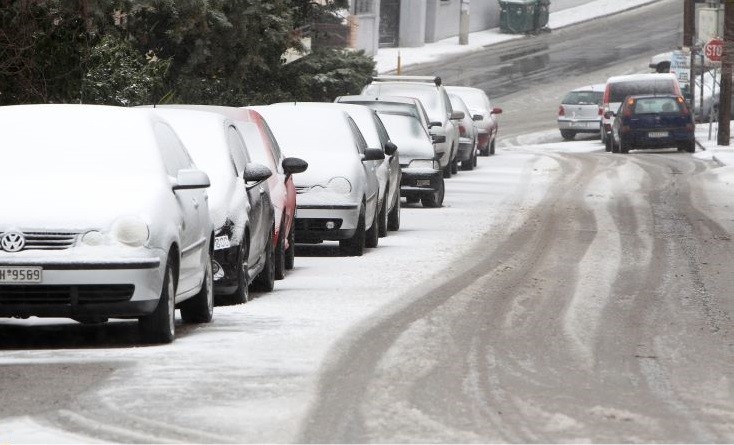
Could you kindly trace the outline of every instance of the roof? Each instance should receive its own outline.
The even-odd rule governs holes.
[[[675,74],[669,73],[648,73],[644,74],[636,74],[617,76],[610,77],[607,81],[607,83],[615,83],[633,81],[639,81],[650,80],[663,79],[668,78],[673,80],[677,80]]]
[[[603,92],[606,86],[606,84],[596,84],[592,85],[589,85],[577,88],[571,91],[577,92],[575,91],[586,91],[599,92]]]

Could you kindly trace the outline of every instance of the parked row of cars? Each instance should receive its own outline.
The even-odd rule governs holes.
[[[342,255],[357,256],[378,245],[380,238],[400,228],[401,196],[408,203],[420,202],[427,207],[441,207],[445,197],[444,179],[475,166],[477,155],[493,153],[500,108],[492,108],[483,91],[469,88],[443,87],[439,78],[375,78],[359,96],[342,96],[333,103],[284,103],[240,108],[199,105],[148,106],[132,108],[80,105],[31,105],[0,107],[0,147],[5,164],[17,166],[0,177],[0,184],[7,192],[0,221],[0,317],[68,317],[83,323],[99,323],[111,318],[137,318],[143,342],[166,343],[175,339],[175,312],[178,308],[185,323],[206,323],[212,319],[214,305],[245,303],[252,289],[267,292],[294,267],[296,243],[338,242]]]
[[[626,153],[633,149],[664,148],[676,148],[680,151],[695,152],[695,123],[694,116],[682,94],[676,75],[665,73],[618,76],[610,77],[605,84],[593,85],[576,89],[568,93],[560,105],[557,120],[561,136],[566,140],[573,139],[577,133],[599,133],[606,150],[616,153]]]

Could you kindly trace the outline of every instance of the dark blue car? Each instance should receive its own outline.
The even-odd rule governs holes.
[[[616,153],[627,153],[632,149],[676,148],[680,151],[695,152],[695,126],[692,114],[682,96],[672,95],[638,95],[627,97],[615,115],[612,130],[612,151]]]

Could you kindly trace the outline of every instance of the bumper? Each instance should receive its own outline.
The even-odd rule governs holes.
[[[94,316],[110,318],[136,317],[149,314],[156,308],[159,301],[166,261],[157,256],[148,258],[94,259],[71,260],[67,258],[33,257],[28,254],[11,258],[7,257],[0,258],[0,266],[28,267],[42,267],[42,283],[16,284],[0,283],[0,317],[63,317]]]
[[[695,141],[695,137],[694,133],[682,131],[670,131],[668,137],[660,138],[651,138],[648,131],[642,132],[633,132],[620,136],[630,149],[646,149],[669,148],[675,148],[684,143],[689,143]]]
[[[426,169],[416,169],[404,168],[402,172],[400,191],[400,195],[407,198],[429,196],[434,193],[440,188],[442,179],[442,173],[440,170]]]
[[[319,205],[298,205],[296,210],[295,227],[296,242],[309,243],[317,243],[327,240],[339,240],[351,238],[355,234],[358,223],[360,210],[358,204],[323,204]]]
[[[215,293],[221,293],[228,294],[234,292],[238,285],[238,260],[239,246],[233,246],[228,248],[216,250],[213,253],[212,258],[214,262],[213,274],[214,276],[214,287]]]
[[[574,131],[578,133],[599,133],[601,123],[599,119],[591,120],[564,120],[558,119],[558,126],[559,130],[567,130]]]

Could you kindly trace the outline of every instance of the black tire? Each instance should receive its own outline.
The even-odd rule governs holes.
[[[695,141],[691,141],[687,143],[686,142],[685,148],[686,152],[691,153],[695,153],[696,148],[696,144]]]
[[[378,233],[379,237],[383,237],[387,236],[388,230],[387,200],[387,194],[389,190],[389,183],[386,187],[385,194],[381,208],[380,208],[378,224]]]
[[[458,165],[459,161],[458,160],[454,160],[450,165],[451,165],[451,171],[452,175],[454,175],[458,173]]]
[[[287,270],[291,270],[294,268],[295,254],[295,227],[291,227],[288,237],[289,246],[286,250],[285,255],[285,267]]]
[[[606,137],[605,140],[605,151],[608,152],[613,152],[613,148],[614,149],[612,141],[610,137]]]
[[[395,203],[392,209],[388,215],[388,223],[387,228],[391,231],[395,231],[399,230],[400,226],[400,219],[401,201],[400,197],[398,193],[396,193]]]
[[[478,155],[479,157],[478,153],[475,153],[473,160],[473,166],[476,167],[477,167],[478,161]]]
[[[237,287],[233,293],[228,295],[221,295],[215,296],[215,301],[217,305],[237,305],[246,303],[249,299],[249,285],[247,276],[248,266],[247,261],[249,253],[248,248],[248,241],[245,236],[239,247],[237,259],[238,265]]]
[[[406,202],[409,204],[415,204],[419,202],[420,200],[421,199],[417,196],[413,196],[415,195],[406,197]]]
[[[145,343],[171,343],[175,337],[175,281],[173,264],[169,260],[166,266],[161,293],[158,305],[154,311],[150,314],[139,318],[138,323],[141,339]]]
[[[274,274],[275,280],[281,280],[285,278],[285,255],[286,257],[285,247],[284,232],[281,228],[278,238],[278,242],[275,248],[274,254],[274,258],[275,272]]]
[[[626,154],[629,153],[629,145],[625,143],[623,139],[620,138],[620,139],[617,144],[618,153]]]
[[[366,231],[365,238],[365,247],[372,248],[377,248],[379,241],[379,221],[380,213],[379,209],[376,209],[372,224],[370,228]]]
[[[575,138],[576,134],[576,132],[571,130],[560,130],[561,135],[564,140],[572,140]]]
[[[436,191],[430,195],[421,198],[422,205],[427,208],[436,208],[441,207],[444,199],[445,189],[445,185],[443,180],[441,180],[439,187]]]
[[[185,323],[208,323],[212,320],[214,303],[213,280],[211,259],[209,259],[206,266],[203,283],[200,291],[194,296],[183,302],[180,307],[181,317]]]
[[[452,174],[452,170],[451,163],[450,161],[443,170],[443,178],[447,179],[451,178]]]
[[[265,292],[269,292],[274,289],[275,273],[274,242],[273,244],[274,229],[271,229],[265,251],[265,264],[263,268],[253,281],[253,288],[258,291]]]
[[[461,169],[464,171],[469,171],[473,170],[474,167],[476,162],[476,157],[474,149],[472,154],[471,154],[469,159],[465,161],[461,161]]]
[[[495,140],[493,140],[490,145],[488,155],[495,155]]]
[[[362,256],[364,252],[366,232],[365,228],[366,224],[365,219],[365,211],[363,206],[359,214],[357,227],[355,233],[351,238],[339,241],[340,252],[346,256]]]

